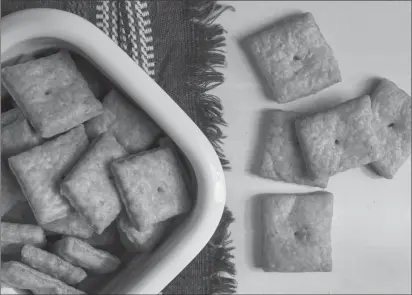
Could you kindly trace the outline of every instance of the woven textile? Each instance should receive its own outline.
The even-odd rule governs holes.
[[[77,14],[93,23],[105,33],[120,47],[175,100],[200,128],[208,138],[214,147],[224,168],[228,169],[229,163],[223,153],[221,141],[224,137],[220,129],[225,123],[219,98],[208,92],[222,83],[225,77],[216,69],[225,65],[224,46],[224,29],[214,22],[222,12],[233,9],[211,0],[151,1],[126,0],[120,1],[108,0],[104,1],[90,0],[67,1],[61,0],[2,0],[2,16],[18,10],[30,8],[52,8],[64,10]],[[228,228],[233,221],[232,213],[226,208],[219,226],[211,240],[193,261],[163,290],[162,294],[222,294],[235,293],[236,285],[231,243]]]

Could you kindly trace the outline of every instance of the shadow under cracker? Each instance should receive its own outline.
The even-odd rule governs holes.
[[[271,109],[265,109],[261,111],[259,120],[257,128],[258,128],[257,135],[253,148],[253,153],[248,164],[247,172],[248,172],[254,175],[260,176],[260,171],[264,153],[265,149],[265,144],[268,131],[270,126],[273,110]]]
[[[256,61],[252,55],[249,49],[250,38],[272,28],[277,24],[282,22],[291,17],[302,13],[301,11],[295,10],[279,18],[277,18],[264,26],[250,32],[245,35],[240,37],[237,41],[245,56],[247,61],[251,67],[253,72],[258,78],[261,83],[262,88],[263,92],[265,98],[269,100],[274,101],[273,92],[266,78],[263,74],[258,65]]]
[[[251,223],[247,227],[251,229],[251,235],[248,240],[251,241],[251,245],[250,252],[252,260],[252,266],[257,268],[261,268],[263,264],[262,263],[262,245],[263,241],[262,222],[262,199],[264,195],[255,195],[247,201],[245,214],[248,218],[246,220]]]

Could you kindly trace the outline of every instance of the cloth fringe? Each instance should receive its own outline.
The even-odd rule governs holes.
[[[225,46],[225,31],[222,26],[213,22],[223,13],[228,10],[234,10],[232,6],[222,5],[213,0],[201,0],[199,1],[187,0],[185,16],[192,23],[196,38],[194,41],[197,54],[190,56],[189,66],[187,76],[187,85],[190,90],[197,98],[198,103],[197,108],[201,128],[215,149],[223,168],[229,170],[230,168],[229,162],[226,158],[221,147],[222,141],[225,137],[219,127],[227,125],[223,117],[223,107],[220,101],[216,96],[206,93],[225,82],[223,74],[215,69],[226,65],[224,52],[222,48]]]

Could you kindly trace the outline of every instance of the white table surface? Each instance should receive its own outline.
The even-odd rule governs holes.
[[[253,175],[249,171],[257,140],[260,114],[263,110],[276,108],[294,110],[314,109],[318,105],[332,105],[366,92],[373,77],[382,76],[389,78],[410,95],[411,91],[411,2],[392,1],[382,2],[311,2],[229,1],[237,9],[236,13],[226,13],[217,20],[227,29],[227,68],[223,70],[227,81],[213,92],[222,99],[228,126],[223,132],[229,137],[225,140],[225,151],[232,164],[232,172],[226,172],[228,203],[237,221],[231,226],[235,249],[238,285],[238,293],[314,293],[318,294],[355,293],[411,293],[411,160],[406,162],[392,181],[375,177],[363,167],[341,173],[331,178],[327,190],[333,193],[335,198],[332,228],[333,268],[332,273],[265,273],[255,266],[255,254],[259,250],[255,222],[255,196],[262,193],[305,192],[317,190],[313,188],[266,180]],[[239,44],[242,37],[283,16],[295,11],[312,12],[324,36],[333,49],[340,66],[343,82],[310,97],[287,104],[280,105],[266,97],[263,85],[248,62]]]

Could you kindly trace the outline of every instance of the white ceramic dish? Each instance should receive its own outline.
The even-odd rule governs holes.
[[[5,17],[1,21],[1,61],[2,65],[22,54],[27,54],[49,48],[66,48],[81,54],[93,64],[130,98],[150,115],[157,123],[175,142],[189,161],[196,179],[197,186],[196,200],[191,214],[155,252],[145,259],[134,259],[110,281],[94,293],[103,294],[157,294],[197,255],[210,239],[218,225],[224,209],[226,195],[225,178],[218,157],[208,140],[193,122],[175,102],[107,36],[92,24],[78,16],[67,12],[50,9],[32,9],[18,12]],[[3,285],[0,293],[8,292]]]

